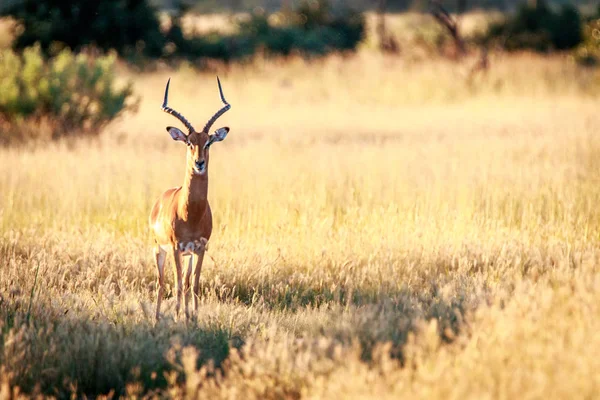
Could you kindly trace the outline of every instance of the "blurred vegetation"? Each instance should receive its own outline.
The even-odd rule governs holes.
[[[185,0],[195,12],[208,13],[247,12],[257,8],[261,8],[270,12],[275,12],[281,9],[282,5],[293,8],[304,0]],[[460,13],[471,10],[490,10],[513,11],[523,4],[523,0],[459,0],[455,1],[444,1],[444,6],[451,11]],[[387,0],[387,8],[390,13],[404,12],[410,10],[419,10],[424,11],[427,7],[427,1],[419,0]],[[343,4],[354,9],[362,11],[372,11],[378,8],[378,1],[370,0],[331,0],[335,3]],[[566,3],[587,7],[591,5],[595,6],[596,2],[588,0],[554,0],[547,2],[553,6],[559,6]],[[155,6],[163,8],[171,8],[176,0],[150,0]]]
[[[247,18],[238,21],[234,33],[226,34],[218,32],[185,34],[182,25],[182,15],[190,11],[190,4],[179,1],[170,15],[169,26],[161,31],[156,9],[147,0],[104,0],[92,2],[85,0],[76,0],[67,3],[60,0],[25,0],[3,10],[1,14],[12,16],[17,22],[13,47],[19,50],[38,42],[45,53],[51,55],[64,48],[77,51],[90,46],[106,51],[113,49],[120,55],[130,60],[165,59],[185,59],[196,61],[215,59],[226,62],[243,59],[259,52],[274,55],[286,55],[297,53],[308,56],[355,49],[364,36],[365,22],[362,15],[342,5],[334,6],[327,0],[307,0],[300,2],[296,8],[273,14],[258,9]]]
[[[55,53],[66,47],[74,51],[78,51],[87,46],[93,46],[106,51],[114,49],[121,55],[139,51],[150,57],[157,57],[161,55],[164,42],[155,10],[144,0],[103,0],[99,1],[73,0],[66,2],[62,0],[24,0],[2,10],[2,15],[13,17],[18,23],[15,34],[14,49],[22,49],[39,42],[45,53]]]
[[[113,88],[115,55],[97,58],[88,55],[95,51],[105,54],[113,52],[131,63],[144,68],[155,65],[151,60],[171,63],[183,60],[200,69],[214,64],[213,60],[225,63],[245,60],[257,55],[280,57],[295,55],[317,57],[333,52],[354,51],[367,34],[365,15],[339,0],[298,0],[277,2],[279,8],[256,7],[249,13],[218,19],[231,22],[225,30],[216,25],[215,30],[199,29],[193,18],[184,18],[197,9],[199,2],[192,0],[173,0],[162,2],[147,0],[74,0],[68,3],[57,0],[14,0],[0,6],[0,15],[10,16],[14,32],[13,51],[5,51],[0,62],[0,142],[5,143],[45,137],[57,138],[75,134],[93,134],[124,110],[131,109],[125,104],[132,94],[130,86],[120,91]],[[541,52],[568,50],[581,65],[596,65],[600,59],[600,10],[585,18],[574,5],[557,6],[541,0],[533,6],[523,4],[517,12],[490,24],[489,19],[478,30],[456,29],[468,50],[479,47],[481,65],[487,65],[487,50],[493,47],[510,51],[531,49]],[[411,23],[404,24],[398,37],[403,49],[402,59],[428,59],[433,54],[453,55],[452,38],[444,27],[429,17],[410,15]],[[229,1],[230,11],[250,3]],[[397,3],[390,1],[390,10]],[[467,3],[466,10],[475,3]]]
[[[583,41],[577,48],[575,51],[575,58],[578,63],[589,66],[596,65],[600,62],[600,4],[596,13],[596,14],[586,22],[583,31]]]
[[[541,52],[548,52],[554,50],[569,50],[578,46],[583,41],[583,23],[581,15],[575,6],[566,4],[556,11],[542,0],[538,0],[535,6],[524,4],[519,8],[516,14],[499,23],[492,24],[489,28],[486,40],[494,43],[509,51],[528,49]]]
[[[299,3],[298,7],[274,13],[268,13],[261,9],[254,10],[251,14],[236,21],[236,28],[232,34],[226,34],[214,32],[203,35],[194,35],[190,38],[184,37],[179,21],[174,18],[167,36],[175,46],[173,55],[195,60],[206,58],[221,60],[226,62],[243,59],[258,53],[276,56],[285,56],[296,53],[305,56],[323,55],[332,52],[354,50],[365,35],[366,23],[362,14],[344,6],[335,7],[327,0],[306,0]]]
[[[116,88],[114,65],[116,58],[114,54],[96,58],[83,53],[76,55],[67,49],[61,51],[55,56],[49,59],[44,59],[40,44],[24,49],[21,55],[11,50],[0,51],[0,144],[14,144],[33,140],[56,139],[69,136],[97,135],[106,124],[126,111],[134,109],[136,105],[132,100],[132,86],[130,82],[123,88]]]
[[[295,53],[305,56],[323,55],[330,52],[354,50],[365,34],[365,21],[362,14],[345,8],[334,8],[326,1],[305,1],[296,10],[272,14],[268,14],[258,10],[246,17],[238,20],[235,33],[230,34],[212,33],[204,35],[196,35],[189,39],[180,34],[181,30],[175,22],[168,35],[176,49],[174,54],[193,60],[208,58],[226,61],[239,60],[257,53],[276,56],[285,56]]]

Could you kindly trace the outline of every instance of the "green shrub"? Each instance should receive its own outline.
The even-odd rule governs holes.
[[[271,24],[269,16],[262,12],[253,13],[248,18],[238,21],[237,33],[227,35],[213,33],[187,38],[182,35],[177,18],[172,20],[172,26],[166,36],[176,49],[170,56],[175,58],[182,57],[192,61],[205,58],[215,59],[228,62],[246,58],[263,50],[267,55],[280,56],[287,56],[293,53],[299,53],[306,56],[322,55],[335,51],[347,51],[355,49],[364,36],[365,30],[365,22],[362,14],[344,8],[338,9],[331,8],[326,1],[316,2],[303,2],[298,9],[285,15],[281,23],[277,25]]]
[[[38,42],[45,53],[51,53],[58,49],[66,47],[76,51],[91,45],[106,51],[114,49],[121,55],[129,55],[135,52],[142,52],[145,56],[161,57],[166,40],[161,32],[155,9],[145,0],[32,0],[21,0],[0,10],[1,15],[11,15],[18,23],[14,45],[14,49],[22,49]]]
[[[586,65],[597,65],[600,61],[600,9],[597,18],[591,20],[585,24],[583,37],[584,37],[583,41],[575,51],[575,59],[579,64]]]
[[[146,0],[74,0],[67,2],[60,0],[24,0],[4,9],[1,14],[10,15],[18,21],[14,48],[18,50],[38,42],[46,55],[51,55],[63,48],[78,51],[90,46],[106,51],[113,49],[130,62],[138,62],[142,65],[150,58],[162,57],[166,60],[186,59],[193,62],[205,59],[214,59],[229,62],[245,58],[263,50],[268,55],[289,55],[293,53],[308,55],[321,55],[335,51],[347,51],[355,49],[366,33],[364,16],[341,5],[334,7],[326,0],[305,0],[293,11],[286,13],[282,23],[276,25],[270,24],[270,16],[263,12],[253,13],[250,18],[239,22],[235,34],[210,33],[186,38],[181,27],[181,18],[188,8],[187,3],[176,2],[177,13],[171,17],[170,29],[162,33],[155,12]]]
[[[299,27],[293,26],[278,28],[271,32],[262,39],[266,48],[272,54],[287,56],[298,50],[303,50],[302,42],[304,39],[305,34]]]
[[[362,14],[347,8],[335,8],[326,0],[315,1],[308,0],[304,0],[300,5],[297,12],[300,16],[301,25],[304,30],[308,32],[313,31],[318,34],[320,30],[325,35],[321,37],[324,46],[337,50],[350,50],[356,48],[357,44],[364,38],[365,30],[365,21]]]
[[[131,103],[132,91],[131,83],[120,89],[115,88],[114,64],[116,56],[112,55],[96,58],[84,54],[74,55],[70,50],[64,50],[51,59],[45,60],[39,45],[24,49],[21,56],[11,50],[3,50],[0,54],[0,144],[23,142],[35,139],[55,139],[66,136],[87,135],[97,135],[104,126],[125,111],[135,109],[136,103]]]
[[[319,1],[303,1],[296,10],[286,15],[284,24],[277,26],[271,26],[268,16],[263,13],[255,13],[247,20],[241,21],[238,26],[237,41],[244,41],[245,45],[252,48],[252,53],[260,48],[265,50],[268,54],[286,56],[292,53],[297,52],[306,55],[322,55],[330,52],[354,50],[365,35],[365,21],[362,14],[346,8],[333,8],[328,1],[323,0]],[[236,53],[233,58],[246,56],[247,54]]]
[[[579,45],[583,38],[583,30],[581,17],[576,7],[571,5],[565,5],[557,12],[540,0],[535,8],[525,4],[519,9],[516,15],[501,23],[491,25],[487,35],[487,41],[494,41],[500,44],[508,51],[527,49],[543,52],[572,49]]]

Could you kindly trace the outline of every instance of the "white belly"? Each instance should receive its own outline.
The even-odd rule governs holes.
[[[208,241],[204,238],[199,239],[201,240],[186,242],[179,242],[177,246],[180,251],[181,251],[181,255],[189,255],[198,254],[205,251],[208,246]],[[160,245],[161,249],[166,252],[171,251],[171,247],[167,245]]]

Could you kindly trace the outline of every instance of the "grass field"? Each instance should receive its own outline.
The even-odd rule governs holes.
[[[231,109],[218,123],[232,127],[227,139],[211,149],[209,198],[216,223],[202,275],[202,302],[197,320],[189,324],[175,318],[172,290],[163,304],[165,319],[154,325],[156,277],[146,217],[157,195],[183,180],[185,147],[169,138],[163,127],[177,122],[159,109],[167,77],[172,76],[170,103],[200,127],[219,105],[214,75],[185,70],[138,75],[123,69],[122,78],[132,78],[142,100],[139,113],[113,124],[98,141],[52,144],[42,148],[0,149],[0,398],[23,394],[151,397],[250,398],[597,398],[600,394],[600,124],[597,71],[579,69],[565,57],[493,56],[490,73],[466,84],[463,65],[442,61],[414,64],[364,51],[349,58],[334,56],[320,62],[255,63],[220,74]]]

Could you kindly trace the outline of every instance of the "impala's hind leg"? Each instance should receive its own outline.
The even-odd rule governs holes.
[[[177,302],[176,303],[176,316],[179,317],[179,316],[183,294],[183,287],[182,264],[182,259],[181,250],[176,246],[173,253],[175,265],[174,266],[174,279],[176,283]]]
[[[155,253],[157,268],[158,275],[157,296],[156,321],[158,321],[160,317],[160,312],[161,304],[164,294],[164,266],[166,258],[166,251],[157,245],[155,249]]]
[[[207,245],[207,241],[205,238],[201,238],[197,245],[195,253],[197,254],[195,256],[196,260],[194,274],[194,283],[193,287],[194,295],[193,294],[195,312],[198,313],[199,301],[199,284],[200,276],[202,268],[203,260]]]
[[[190,255],[189,257],[187,269],[185,273],[184,280],[184,298],[185,303],[184,306],[186,321],[189,320],[189,303],[191,292],[191,277],[192,273],[193,255]]]

